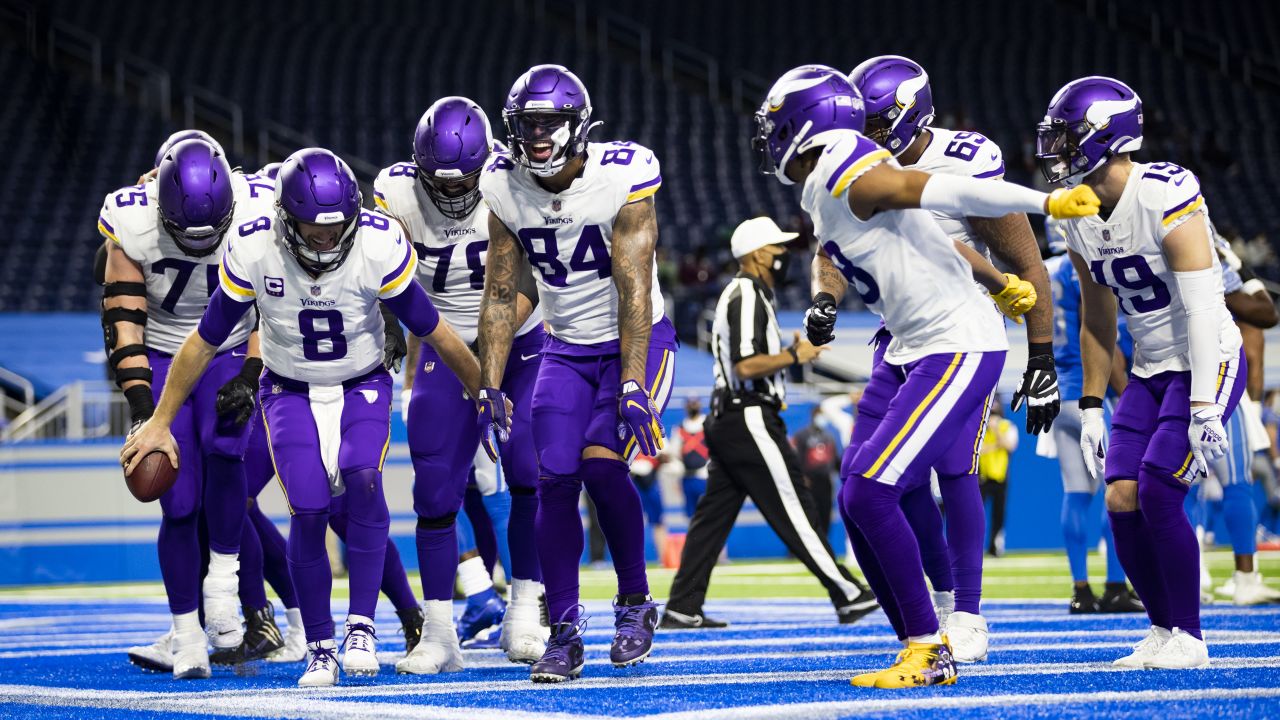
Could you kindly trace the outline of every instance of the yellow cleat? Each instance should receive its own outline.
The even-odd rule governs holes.
[[[1023,321],[1021,316],[1033,308],[1038,298],[1034,286],[1028,281],[1022,279],[1012,273],[1004,273],[1007,283],[1004,289],[998,293],[992,294],[992,298],[1001,312],[1020,325]]]
[[[912,643],[901,653],[893,666],[886,670],[855,677],[851,682],[856,685],[865,686],[867,675],[874,675],[874,682],[870,686],[887,689],[919,687],[954,684],[957,677],[956,667],[951,655],[950,647],[945,642],[938,644]]]
[[[876,687],[876,681],[881,674],[889,671],[876,671],[857,675],[850,680],[851,685],[858,687]],[[893,666],[897,666],[901,662],[908,652],[908,648],[904,647],[898,654],[894,662]]]

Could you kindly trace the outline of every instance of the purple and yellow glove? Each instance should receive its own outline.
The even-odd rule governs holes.
[[[511,423],[509,411],[509,402],[503,392],[496,388],[481,388],[477,402],[481,427],[481,443],[487,455],[496,463],[499,458],[496,442],[507,442]]]
[[[634,380],[628,380],[623,384],[619,398],[619,415],[636,439],[641,455],[653,456],[664,447],[663,429],[658,420],[659,415],[646,391]]]

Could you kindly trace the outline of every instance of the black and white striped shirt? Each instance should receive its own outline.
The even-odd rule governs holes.
[[[760,378],[745,381],[738,378],[732,368],[740,360],[761,354],[772,355],[782,351],[781,337],[773,305],[773,291],[760,280],[740,272],[723,291],[717,303],[714,320],[712,349],[715,361],[714,372],[716,390],[743,401],[767,403],[778,407],[785,403],[785,370]]]

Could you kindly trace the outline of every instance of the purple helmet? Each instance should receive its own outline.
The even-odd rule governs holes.
[[[578,77],[561,65],[538,65],[530,69],[517,79],[509,93],[503,109],[503,118],[513,159],[540,177],[555,175],[570,160],[586,150],[588,132],[595,125],[590,122],[592,108],[587,90]]]
[[[256,174],[262,176],[275,180],[279,173],[283,163],[277,162],[273,162],[262,167]]]
[[[825,65],[805,65],[790,70],[776,81],[755,117],[755,132],[752,143],[753,149],[760,155],[761,173],[774,175],[785,185],[794,183],[785,173],[786,164],[793,158],[833,140],[831,133],[851,130],[860,132],[864,125],[864,105],[860,93],[843,73]]]
[[[1071,81],[1056,93],[1037,132],[1036,156],[1047,181],[1072,186],[1079,184],[1086,176],[1114,155],[1138,150],[1141,146],[1143,121],[1141,100],[1129,86],[1115,79],[1098,76],[1091,76]]]
[[[176,143],[161,159],[156,178],[159,214],[162,225],[184,253],[193,256],[205,256],[215,251],[232,220],[234,197],[231,168],[219,148],[197,138]]]
[[[494,144],[490,124],[483,110],[474,102],[464,97],[452,96],[437,100],[424,114],[416,127],[413,145],[413,158],[418,170],[418,176],[428,196],[441,213],[453,219],[463,219],[473,211],[480,199],[478,180]]]
[[[866,107],[866,135],[896,156],[905,150],[925,126],[929,125],[934,117],[934,108],[928,75],[919,64],[905,57],[893,55],[884,55],[871,58],[860,64],[850,72],[850,79],[862,94]]]
[[[356,177],[346,163],[330,151],[319,148],[305,148],[292,154],[283,163],[276,181],[276,207],[288,246],[302,267],[315,275],[335,269],[344,262],[354,243],[361,209],[362,199]],[[333,226],[338,235],[331,248],[322,250],[315,249],[307,242],[299,228],[299,223]]]
[[[153,167],[159,167],[161,161],[165,155],[173,146],[182,141],[192,139],[197,139],[202,140],[216,148],[225,158],[225,152],[220,144],[211,136],[207,133],[203,131],[195,129],[186,129],[180,130],[170,135],[162,145],[156,155]]]

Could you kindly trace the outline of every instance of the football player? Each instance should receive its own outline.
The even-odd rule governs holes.
[[[533,440],[539,460],[538,509],[535,528],[552,628],[546,651],[530,670],[534,682],[559,682],[578,676],[583,666],[578,574],[584,541],[577,503],[584,486],[596,505],[618,579],[611,661],[620,668],[643,661],[650,653],[659,613],[649,593],[644,554],[644,519],[639,497],[629,475],[629,461],[639,452],[654,456],[663,444],[659,415],[670,396],[676,340],[673,325],[665,317],[654,264],[657,230],[653,196],[661,184],[659,163],[651,150],[631,142],[589,143],[592,107],[586,87],[572,72],[559,65],[538,65],[517,78],[502,109],[511,153],[495,155],[480,178],[480,188],[489,210],[489,245],[479,338],[484,387],[480,397],[481,415],[501,440],[509,434],[501,387],[510,358],[525,357],[521,348],[512,344],[521,326],[517,290],[526,264],[536,268],[537,291],[549,331],[531,402]]]
[[[1096,190],[1105,214],[1065,222],[1068,252],[1081,284],[1081,351],[1084,374],[1080,409],[1082,450],[1087,471],[1106,480],[1106,502],[1119,558],[1153,625],[1128,656],[1114,662],[1125,667],[1196,668],[1208,665],[1208,652],[1200,630],[1197,540],[1182,505],[1190,485],[1230,449],[1224,424],[1232,415],[1245,386],[1245,364],[1240,335],[1225,304],[1222,272],[1216,261],[1204,199],[1194,174],[1172,163],[1134,163],[1129,156],[1142,145],[1142,104],[1136,92],[1118,80],[1093,76],[1069,82],[1053,98],[1038,131],[1036,153],[1048,182]],[[1136,347],[1129,381],[1112,417],[1109,448],[1102,406],[1116,340],[1117,306],[1124,312]]]
[[[308,639],[308,663],[298,685],[308,687],[335,685],[340,673],[329,606],[332,577],[324,545],[332,496],[345,494],[349,524],[347,539],[351,589],[341,670],[351,674],[374,675],[379,671],[373,617],[385,559],[389,517],[382,486],[382,466],[389,444],[391,378],[384,366],[384,329],[375,303],[384,302],[413,333],[426,339],[472,394],[479,391],[479,369],[474,356],[437,312],[413,277],[415,256],[397,224],[379,211],[362,211],[359,187],[347,164],[327,150],[309,147],[292,154],[282,166],[275,188],[276,210],[237,225],[218,271],[220,282],[199,325],[176,355],[171,381],[150,421],[131,437],[121,455],[128,469],[155,448],[166,453],[176,467],[179,459],[169,432],[176,410],[203,373],[215,349],[255,303],[260,313],[264,371],[260,385],[260,400],[272,456],[291,511],[288,561]]]
[[[477,104],[464,97],[444,97],[425,111],[414,132],[413,161],[384,168],[375,182],[375,202],[403,224],[418,254],[418,271],[429,297],[466,343],[475,343],[489,243],[487,212],[481,205],[480,176],[495,147],[487,116]],[[411,388],[406,420],[415,472],[414,505],[419,519],[416,538],[425,602],[426,622],[422,644],[396,665],[400,673],[427,674],[462,669],[462,658],[452,618],[452,596],[459,557],[456,517],[462,505],[473,460],[480,445],[481,428],[473,421],[474,403],[463,391],[457,377],[439,365],[439,355],[427,346],[420,352],[407,385]],[[533,529],[537,506],[535,491],[537,468],[528,410],[545,335],[531,276],[520,291],[515,349],[503,374],[503,392],[512,400],[516,414],[510,439],[502,445],[501,460],[513,490],[510,545],[512,549],[512,607],[504,620],[499,603],[484,603],[485,617],[472,619],[473,624],[505,622],[503,644],[511,660],[530,664],[539,658],[545,647],[545,632],[537,621],[541,574]]]
[[[851,289],[880,316],[893,337],[858,403],[858,422],[842,465],[841,512],[862,570],[881,602],[892,596],[901,616],[906,645],[890,669],[855,676],[853,685],[892,688],[954,683],[957,671],[921,573],[921,553],[900,504],[909,483],[924,481],[931,466],[960,475],[973,465],[986,411],[1009,347],[1003,324],[985,293],[973,283],[973,268],[926,210],[961,216],[1001,217],[1011,213],[1037,212],[1061,216],[1096,212],[1096,201],[1086,188],[1049,195],[1003,182],[902,169],[889,152],[861,134],[865,115],[861,95],[844,74],[827,66],[807,65],[790,70],[774,84],[756,117],[755,149],[761,154],[762,170],[788,185],[802,185],[802,205],[811,218],[821,250],[814,260],[812,288],[816,299],[832,301]]]

